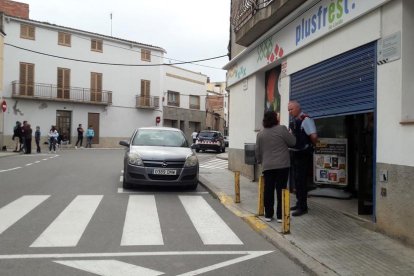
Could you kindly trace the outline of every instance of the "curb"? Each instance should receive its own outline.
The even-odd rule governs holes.
[[[251,227],[255,231],[271,243],[289,258],[304,269],[308,273],[312,275],[328,275],[337,276],[338,274],[322,263],[321,263],[304,252],[297,246],[293,243],[284,238],[284,235],[262,220],[257,215],[243,209],[236,204],[231,197],[212,185],[207,179],[200,175],[199,178],[199,183],[215,198],[219,200],[221,204],[222,204],[235,215],[239,217]]]

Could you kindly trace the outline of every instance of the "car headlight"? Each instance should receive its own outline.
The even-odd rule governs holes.
[[[128,153],[128,164],[138,166],[142,166],[144,165],[142,160],[139,154],[137,153]]]
[[[185,167],[193,167],[198,165],[198,159],[196,155],[191,155],[187,156],[184,166]]]

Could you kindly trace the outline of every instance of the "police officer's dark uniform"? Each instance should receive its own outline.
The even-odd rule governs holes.
[[[293,118],[293,121],[291,121],[290,127],[293,133],[296,138],[296,145],[291,149],[292,155],[292,167],[295,187],[296,189],[296,196],[297,200],[296,205],[290,208],[296,212],[292,212],[292,216],[299,216],[303,214],[307,213],[308,209],[307,202],[307,177],[308,171],[312,163],[313,146],[309,136],[305,131],[302,126],[303,120],[309,116],[303,113],[297,118]]]

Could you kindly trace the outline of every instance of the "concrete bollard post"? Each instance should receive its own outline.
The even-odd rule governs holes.
[[[283,189],[282,192],[282,233],[287,234],[291,233],[290,232],[290,193],[289,189]]]
[[[258,214],[259,216],[263,216],[264,214],[264,178],[262,174],[259,178],[258,195]]]
[[[240,203],[240,173],[239,171],[235,171],[235,203]]]

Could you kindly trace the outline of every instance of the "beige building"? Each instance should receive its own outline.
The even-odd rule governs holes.
[[[207,85],[206,108],[206,129],[217,130],[221,132],[226,136],[228,132],[228,95],[226,89],[225,91],[226,86],[225,82],[208,82]]]

